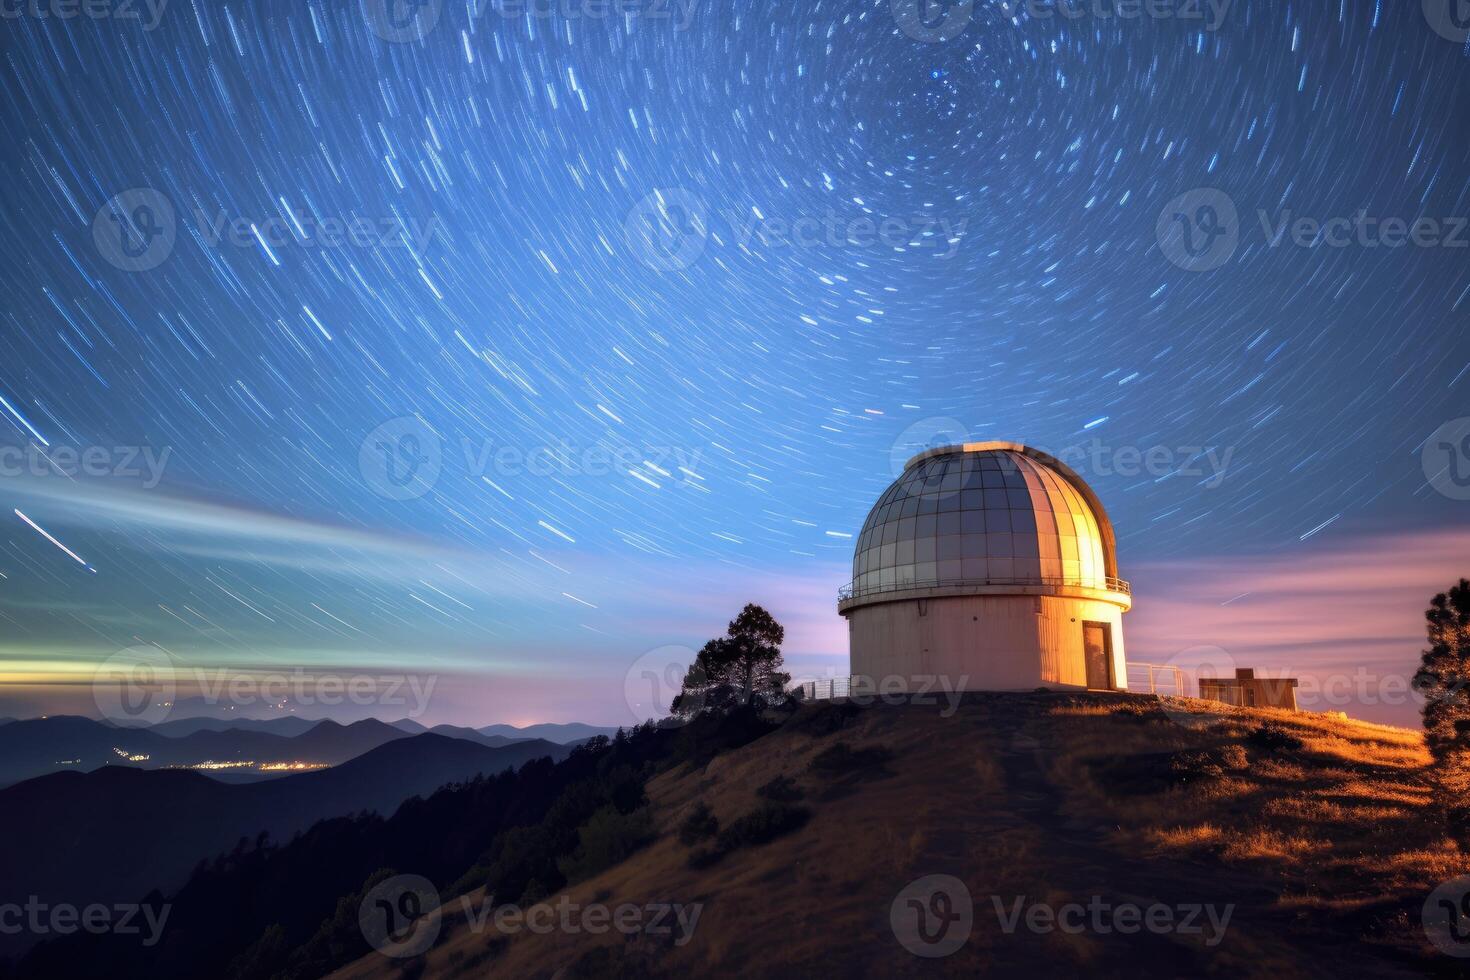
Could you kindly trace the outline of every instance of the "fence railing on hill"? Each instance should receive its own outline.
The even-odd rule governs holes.
[[[1172,665],[1162,665],[1134,662],[1128,662],[1127,667],[1128,690],[1140,693],[1186,696],[1190,696],[1188,677],[1180,667]]]
[[[849,697],[852,693],[851,676],[803,682],[793,687],[793,693],[804,700],[826,700]]]

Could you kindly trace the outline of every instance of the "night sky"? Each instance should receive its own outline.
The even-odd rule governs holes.
[[[0,463],[0,715],[85,702],[94,664],[123,648],[155,643],[186,666],[444,672],[433,721],[625,720],[624,676],[647,650],[700,644],[751,599],[789,623],[788,660],[797,672],[846,671],[845,628],[834,607],[864,515],[910,454],[932,444],[1003,437],[1063,454],[1097,489],[1118,529],[1121,574],[1135,581],[1129,659],[1162,660],[1204,642],[1298,672],[1367,663],[1412,674],[1424,606],[1470,550],[1470,381],[1470,51],[1453,2],[1170,2],[1077,5],[956,5],[924,15],[915,3],[583,2],[497,5],[113,0],[66,20],[52,0],[4,6],[0,218]],[[1337,645],[1331,588],[1283,613],[1268,585],[1313,566],[1357,588],[1405,593]],[[1292,227],[1299,218],[1339,222],[1336,235]]]

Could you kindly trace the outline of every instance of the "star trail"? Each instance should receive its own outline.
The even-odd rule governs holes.
[[[1315,552],[1361,535],[1466,523],[1470,505],[1452,491],[1470,453],[1436,462],[1437,430],[1470,412],[1470,34],[1454,0],[1403,3],[1156,0],[736,4],[711,0],[102,2],[7,0],[0,23],[5,185],[0,261],[0,660],[38,684],[77,678],[116,650],[154,643],[189,663],[436,667],[520,685],[534,704],[589,712],[644,650],[700,642],[750,598],[797,623],[793,660],[846,657],[834,604],[867,510],[913,452],[943,442],[1013,438],[1064,456],[1096,487],[1118,528],[1121,564]]]

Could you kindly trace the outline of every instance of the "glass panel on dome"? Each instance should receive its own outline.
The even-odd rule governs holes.
[[[1012,560],[1014,576],[1018,579],[1028,581],[1039,580],[1042,576],[1040,560],[1034,557],[1017,557]]]

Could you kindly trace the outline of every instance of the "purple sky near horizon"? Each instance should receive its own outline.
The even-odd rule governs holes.
[[[1342,710],[1356,718],[1407,727],[1417,726],[1419,703],[1407,689],[1424,646],[1423,613],[1430,597],[1466,574],[1470,528],[1397,534],[1370,531],[1320,543],[1295,554],[1246,555],[1209,560],[1121,563],[1134,584],[1135,608],[1123,621],[1130,663],[1176,664],[1191,671],[1203,666],[1214,675],[1236,666],[1256,667],[1259,675],[1298,677],[1300,706],[1312,710]],[[645,684],[633,671],[650,650],[663,650],[662,665],[687,657],[745,601],[764,603],[787,627],[786,664],[797,679],[846,675],[846,623],[836,613],[832,582],[842,578],[842,565],[821,573],[789,577],[755,574],[685,599],[667,620],[629,631],[648,644],[657,636],[670,640],[653,648],[611,639],[597,670],[568,676],[549,658],[544,672],[532,661],[512,675],[408,669],[428,695],[421,703],[407,682],[400,683],[396,701],[349,706],[303,705],[297,712],[306,717],[412,717],[427,724],[485,725],[577,721],[601,725],[634,724]],[[19,691],[0,687],[0,716],[43,712],[97,714],[88,681],[68,689]],[[199,702],[173,716],[234,711],[253,717],[273,717],[255,701],[261,689],[247,686],[247,699],[233,709]],[[395,671],[367,669],[368,675],[395,675]]]

